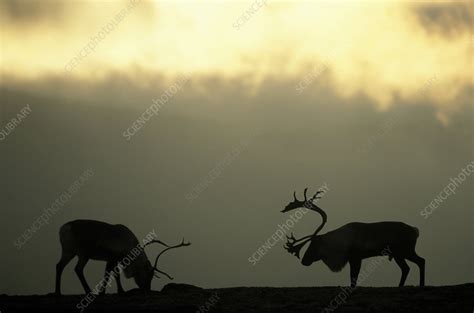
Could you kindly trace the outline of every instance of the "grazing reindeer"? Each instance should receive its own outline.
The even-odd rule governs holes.
[[[304,201],[297,200],[295,191],[293,201],[288,204],[282,212],[287,212],[302,207],[312,210],[320,214],[323,221],[314,234],[297,239],[292,235],[288,239],[285,249],[299,258],[300,251],[306,243],[311,242],[303,257],[301,263],[307,267],[314,262],[321,260],[334,272],[339,272],[348,262],[350,266],[351,287],[355,287],[363,259],[383,255],[388,255],[390,260],[394,258],[402,273],[399,286],[403,286],[410,269],[405,259],[415,263],[419,267],[420,275],[420,286],[424,286],[425,260],[416,254],[415,247],[419,233],[418,229],[400,222],[361,223],[357,222],[349,223],[339,228],[321,235],[317,235],[327,222],[327,214],[313,202],[322,197],[318,196],[323,191],[318,191],[311,199],[307,200],[307,187],[304,191]]]
[[[141,246],[135,235],[124,225],[115,225],[93,220],[77,220],[66,223],[62,226],[59,233],[62,250],[61,258],[56,267],[56,282],[55,295],[61,295],[61,275],[66,265],[76,256],[78,256],[78,260],[75,271],[86,293],[90,293],[91,291],[83,274],[83,270],[89,259],[106,261],[104,281],[107,282],[111,274],[116,278],[118,294],[124,292],[120,280],[120,273],[113,270],[120,263],[127,258],[129,262],[128,266],[125,261],[124,272],[127,278],[133,277],[139,288],[148,291],[151,289],[151,282],[154,277],[158,277],[155,273],[161,273],[172,279],[172,277],[157,268],[157,263],[160,256],[168,250],[184,246],[188,246],[191,244],[183,241],[179,244],[174,246],[170,246],[158,240],[152,240]],[[156,258],[153,267],[144,252],[144,247],[152,243],[157,243],[167,247]],[[105,286],[101,287],[100,295],[105,293]]]

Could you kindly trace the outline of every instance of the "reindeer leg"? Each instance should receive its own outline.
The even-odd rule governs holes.
[[[90,287],[88,285],[83,273],[83,270],[89,259],[88,258],[83,256],[79,256],[79,258],[75,268],[75,271],[84,289],[86,294],[90,293],[91,291]]]
[[[64,269],[67,265],[75,256],[74,254],[68,254],[63,252],[60,261],[57,263],[56,268],[56,276],[55,295],[57,295],[57,296],[61,295],[61,279],[62,273]]]
[[[403,257],[395,257],[395,260],[397,264],[398,264],[400,268],[402,273],[401,278],[399,285],[399,287],[403,287],[410,270],[410,268]]]
[[[103,282],[103,284],[101,287],[100,295],[104,295],[106,291],[106,288],[113,270],[114,264],[113,262],[107,262],[106,265]]]
[[[417,266],[419,267],[420,279],[420,287],[423,287],[425,283],[425,259],[419,256],[414,252],[413,253],[413,254],[405,258],[418,265]]]
[[[118,264],[118,262],[113,262],[111,265],[110,273],[112,274],[116,281],[117,287],[117,293],[119,294],[123,294],[124,292],[124,290],[121,283],[120,276],[120,272],[118,272],[114,270]]]
[[[351,280],[350,285],[352,288],[356,287],[357,283],[357,281],[361,266],[361,259],[353,259],[349,261],[350,267],[350,276]]]
[[[116,278],[117,288],[117,293],[120,294],[124,294],[125,291],[124,290],[121,283],[120,277],[120,273],[115,273],[114,271],[115,280]]]

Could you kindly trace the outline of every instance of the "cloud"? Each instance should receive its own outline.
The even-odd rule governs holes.
[[[429,97],[429,103],[445,110],[450,106],[456,106],[456,97],[472,84],[471,70],[471,42],[469,34],[455,37],[433,36],[427,33],[413,14],[413,6],[404,2],[382,1],[368,1],[359,6],[337,1],[329,5],[324,2],[287,2],[283,5],[270,3],[255,15],[238,31],[231,25],[246,7],[238,2],[228,3],[149,2],[143,1],[98,44],[93,44],[103,28],[122,9],[126,2],[94,1],[73,1],[84,6],[79,10],[68,9],[61,27],[54,25],[35,25],[28,29],[0,21],[5,30],[2,34],[5,42],[2,52],[3,63],[0,70],[4,77],[8,75],[36,79],[53,74],[62,75],[72,62],[77,65],[69,75],[94,83],[119,72],[136,78],[137,82],[146,86],[153,83],[151,79],[157,72],[171,79],[176,75],[192,73],[197,77],[215,76],[229,81],[246,79],[251,91],[256,92],[266,80],[278,79],[296,82],[285,91],[291,92],[304,81],[304,93],[312,93],[322,86],[336,92],[343,98],[349,99],[362,95],[368,97],[374,105],[381,109],[388,109],[401,98],[408,103]],[[459,23],[449,13],[425,13],[427,20],[442,20],[445,25]],[[203,85],[207,92],[213,92],[213,86]],[[459,8],[446,11],[458,12]],[[430,6],[424,6],[426,12]]]
[[[65,2],[54,0],[35,1],[27,0],[2,0],[0,3],[0,11],[3,17],[9,20],[10,23],[21,24],[27,24],[36,23],[40,21],[49,20],[52,22],[65,13],[67,7]]]
[[[474,15],[474,7],[468,3],[457,2],[455,3],[433,3],[416,5],[414,8],[414,12],[421,24],[428,33],[442,35],[442,36],[451,37],[457,36],[465,32],[469,32],[472,26]]]

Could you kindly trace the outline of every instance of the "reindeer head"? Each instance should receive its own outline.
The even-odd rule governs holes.
[[[166,247],[165,249],[158,254],[156,258],[153,267],[150,262],[146,257],[144,253],[143,254],[146,260],[140,268],[140,270],[136,271],[134,275],[134,279],[139,288],[148,291],[151,289],[151,284],[153,277],[161,278],[156,273],[160,273],[166,276],[171,280],[174,278],[165,272],[158,269],[157,266],[159,258],[163,254],[167,251],[172,249],[185,246],[188,246],[192,243],[186,242],[183,239],[181,243],[173,246],[170,246],[158,240],[153,240],[145,244],[143,248],[148,245],[154,243],[158,243]]]
[[[286,212],[302,207],[310,208],[314,205],[313,202],[321,198],[319,194],[324,192],[322,191],[318,191],[314,194],[312,198],[308,200],[307,197],[307,192],[308,188],[304,188],[304,200],[302,201],[297,199],[295,190],[293,194],[294,200],[286,205],[286,207],[280,212]]]
[[[315,232],[314,234],[303,237],[297,240],[292,233],[291,236],[287,236],[287,241],[285,248],[289,253],[294,255],[298,258],[300,258],[300,253],[302,248],[309,242],[311,243],[304,256],[302,260],[302,265],[310,265],[311,263],[320,259],[320,257],[318,254],[318,238],[317,234],[321,231],[327,221],[327,216],[325,212],[320,208],[314,204],[315,200],[322,198],[318,195],[324,191],[317,191],[311,199],[307,200],[307,188],[305,188],[304,193],[304,201],[301,201],[296,198],[296,192],[293,193],[294,201],[290,202],[285,208],[282,212],[288,212],[288,211],[302,207],[318,212],[322,218],[322,222]]]
[[[135,271],[133,277],[135,281],[135,282],[139,288],[145,291],[150,291],[151,289],[151,283],[154,276],[154,270],[149,260],[145,259],[143,264],[142,267]]]

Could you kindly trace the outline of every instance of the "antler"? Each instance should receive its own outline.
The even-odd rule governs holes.
[[[313,235],[314,236],[316,236],[322,229],[325,225],[327,221],[327,214],[319,207],[313,203],[312,202],[312,207],[311,205],[310,209],[320,214],[322,218],[322,222],[317,229]]]
[[[169,246],[160,242],[157,240],[156,242],[160,243],[166,246],[167,248],[160,252],[157,256],[155,260],[154,265],[153,267],[156,272],[166,275],[168,278],[172,280],[173,278],[168,274],[158,269],[157,266],[158,260],[161,255],[167,251],[172,249],[184,246],[188,246],[192,243],[188,242],[184,242],[184,237],[182,241],[180,244],[172,246]]]
[[[317,195],[321,194],[324,194],[324,191],[320,190],[318,190],[312,197],[309,201],[313,202],[314,201],[322,198],[323,197]]]
[[[321,230],[327,222],[327,214],[320,208],[314,204],[314,201],[321,198],[320,194],[324,193],[324,191],[319,190],[313,195],[309,201],[307,199],[307,192],[308,188],[304,188],[304,201],[306,205],[307,203],[307,208],[312,210],[320,214],[322,218],[322,222],[316,230],[314,234],[303,237],[297,240],[292,233],[291,237],[287,236],[287,242],[285,248],[289,253],[299,257],[300,252],[304,245],[312,240]],[[293,196],[297,202],[296,195],[296,191]]]
[[[159,240],[152,240],[148,242],[142,247],[145,247],[153,243],[157,243],[162,245],[166,247],[168,247],[170,246],[166,244]]]
[[[284,248],[291,254],[295,255],[298,259],[300,257],[299,255],[301,250],[305,244],[312,240],[313,236],[314,235],[310,235],[300,238],[301,239],[296,239],[292,232],[291,237],[287,236],[287,242]]]

